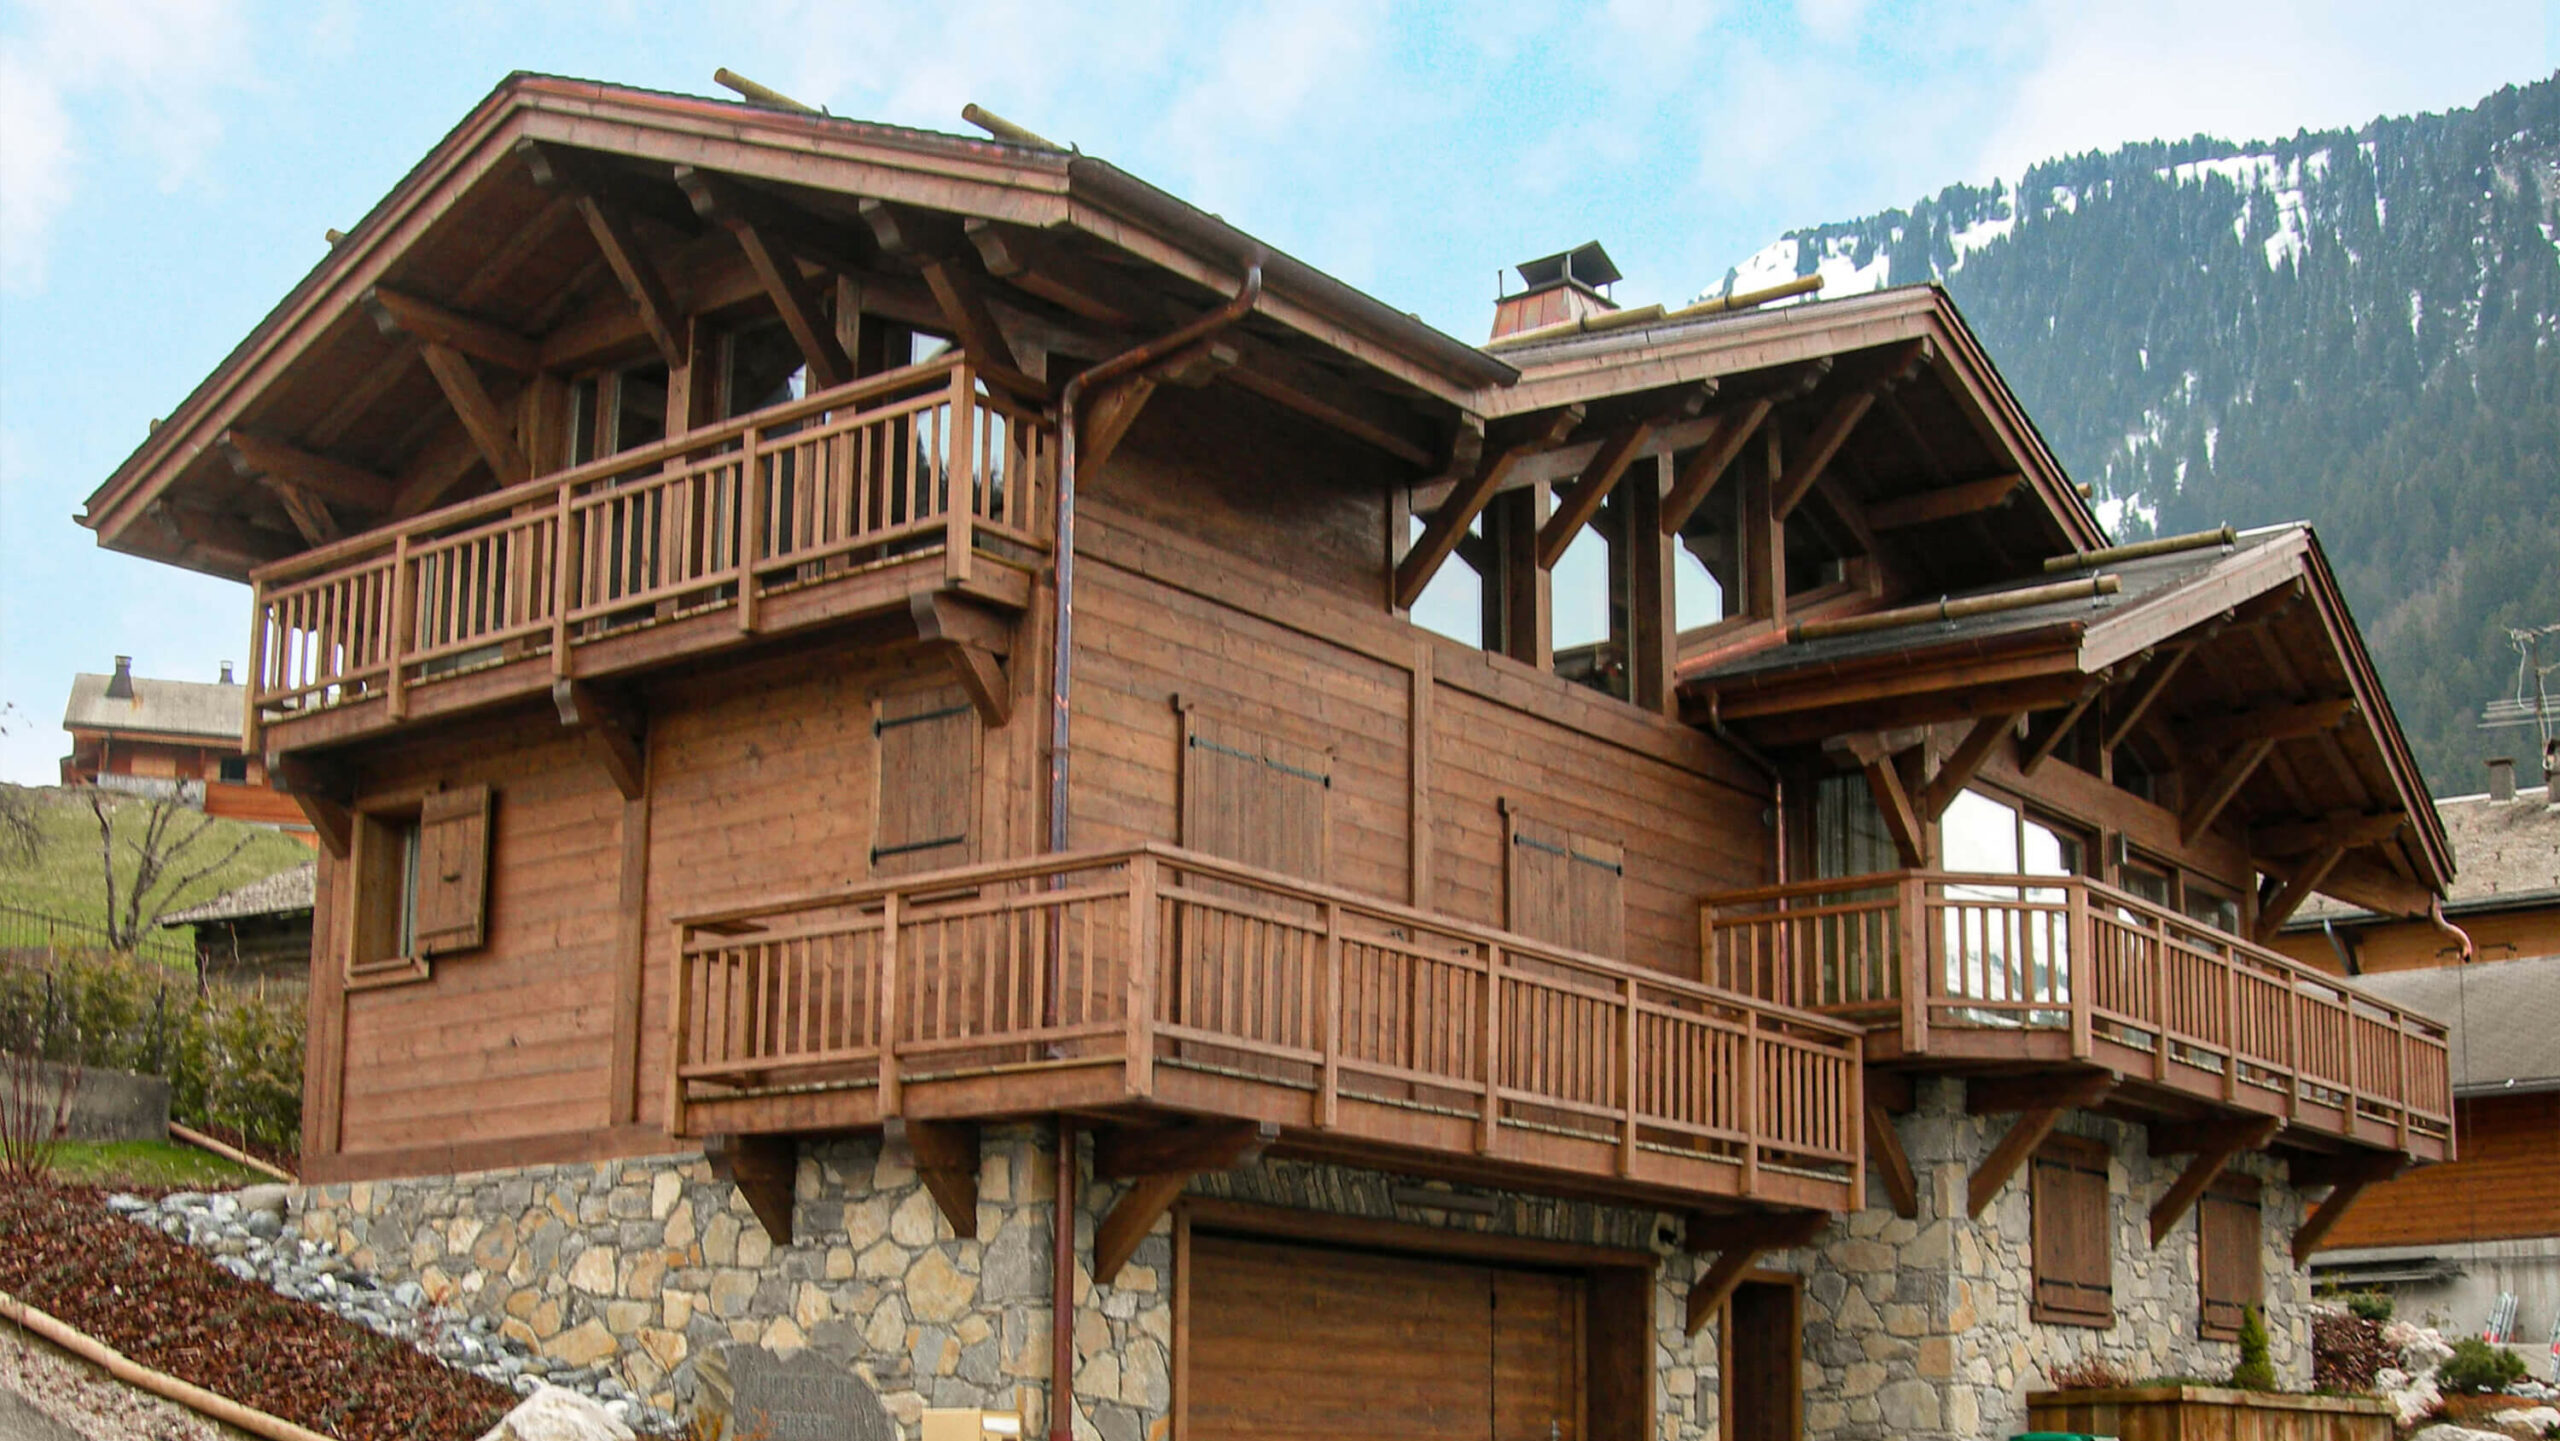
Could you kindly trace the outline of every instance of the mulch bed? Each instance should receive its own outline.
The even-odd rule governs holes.
[[[344,1441],[469,1441],[493,1427],[518,1401],[506,1388],[440,1364],[411,1347],[232,1275],[202,1254],[105,1210],[102,1194],[85,1188],[0,1184],[0,1289],[109,1344],[137,1362]]]

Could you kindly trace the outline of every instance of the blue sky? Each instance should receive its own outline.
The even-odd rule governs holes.
[[[2405,5],[2230,0],[1703,3],[1287,3],[1069,5],[1053,0],[890,6],[851,0],[708,8],[623,2],[267,5],[233,0],[0,0],[0,728],[0,780],[51,780],[70,675],[130,652],[144,674],[206,679],[245,648],[246,590],[100,551],[69,519],[87,494],[324,252],[323,230],[350,225],[508,70],[529,68],[705,94],[721,64],[839,113],[952,130],[970,100],[1124,167],[1462,338],[1482,336],[1500,266],[1598,236],[1628,274],[1622,301],[1686,299],[1787,228],[1908,202],[1949,182],[2011,175],[2046,155],[2203,131],[2245,139],[2455,105],[2560,67],[2560,0]]]

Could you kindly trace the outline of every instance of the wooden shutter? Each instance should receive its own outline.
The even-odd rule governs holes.
[[[419,851],[413,914],[413,944],[417,956],[424,957],[477,948],[484,944],[493,795],[486,785],[434,791],[424,796],[420,810]]]
[[[891,876],[924,872],[960,864],[970,859],[972,823],[977,807],[978,717],[965,692],[955,685],[886,695],[876,701],[874,732],[877,743],[878,808],[871,862],[874,875]]]
[[[2078,1137],[2054,1136],[2041,1146],[2031,1161],[2031,1232],[2034,1268],[2033,1320],[2055,1323],[2106,1326],[2113,1324],[2111,1235],[2107,1149],[2100,1143]]]
[[[2263,1290],[2260,1184],[2255,1178],[2225,1174],[2216,1178],[2198,1204],[2198,1273],[2201,1308],[2200,1332],[2210,1339],[2237,1340],[2245,1309],[2262,1304]]]
[[[1528,816],[1507,804],[1507,926],[1513,931],[1575,950],[1616,958],[1624,955],[1624,845],[1614,839]]]
[[[1182,781],[1182,844],[1187,848],[1302,879],[1320,881],[1325,878],[1332,758],[1329,753],[1290,743],[1205,710],[1185,706]]]

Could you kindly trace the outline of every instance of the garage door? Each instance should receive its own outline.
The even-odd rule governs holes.
[[[1197,1233],[1190,1248],[1187,1415],[1196,1441],[1387,1441],[1576,1441],[1584,1434],[1580,1385],[1584,1298],[1583,1277]]]

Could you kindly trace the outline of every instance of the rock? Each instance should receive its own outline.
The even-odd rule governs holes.
[[[289,1202],[290,1188],[283,1183],[248,1186],[233,1193],[231,1198],[242,1213],[266,1213],[281,1218],[286,1214]]]
[[[2418,1431],[2410,1441],[2513,1441],[2512,1437],[2504,1433],[2474,1429],[2451,1424],[2442,1424]]]

